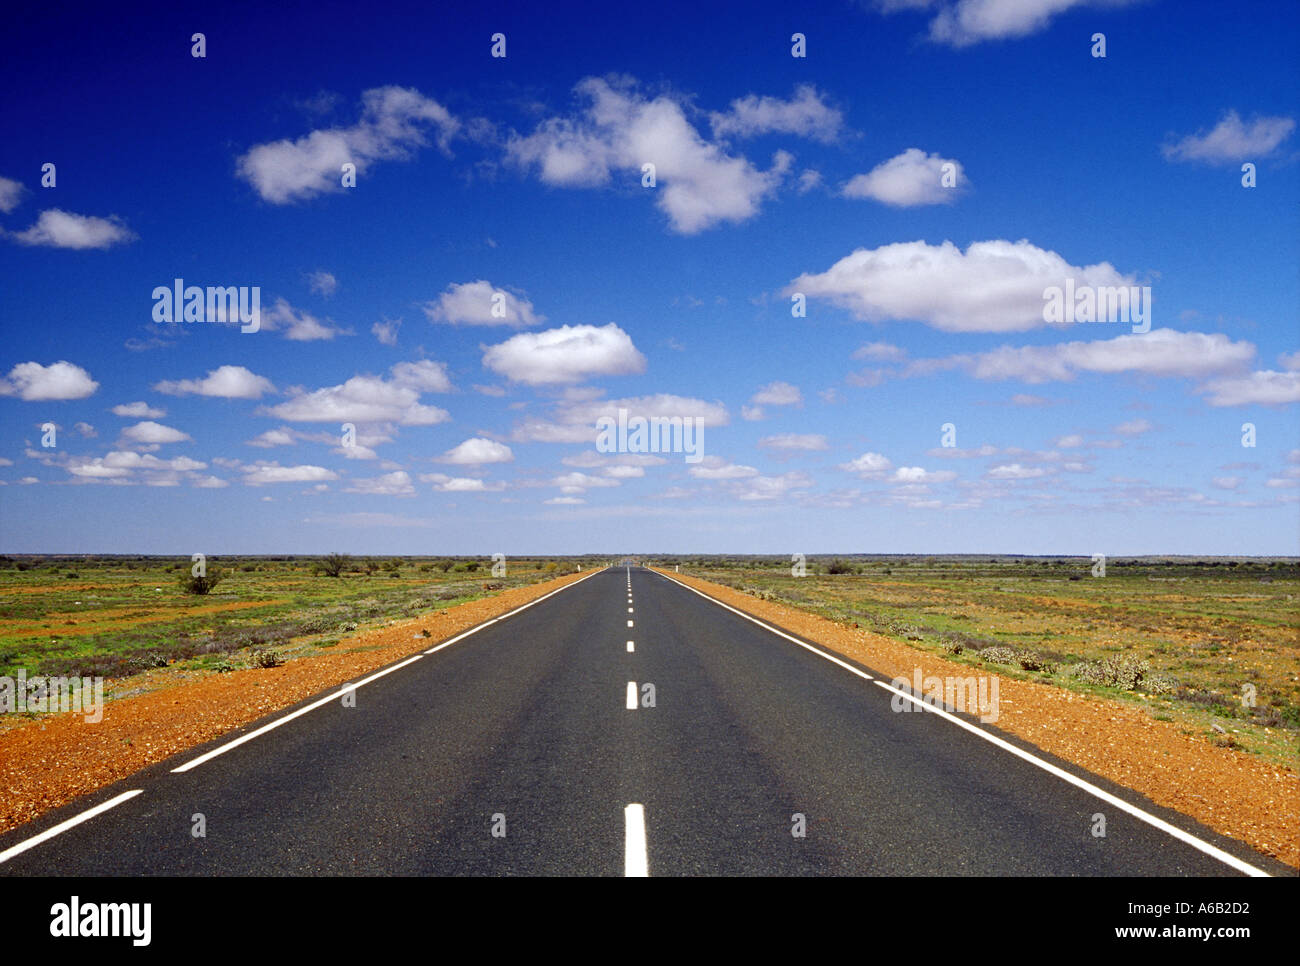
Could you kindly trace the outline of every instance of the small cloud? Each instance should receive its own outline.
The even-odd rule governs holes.
[[[912,207],[924,205],[947,204],[956,200],[959,191],[968,186],[963,166],[955,159],[944,158],[937,154],[929,154],[917,148],[910,148],[901,154],[882,163],[868,173],[855,176],[843,187],[842,196],[851,199],[871,199],[896,207]],[[945,168],[948,164],[952,166],[948,179],[952,186],[946,186]]]
[[[1024,407],[1040,407],[1050,405],[1052,401],[1044,397],[1036,395],[1023,393],[1019,393],[1012,396],[1010,401],[1014,405]]]
[[[463,465],[475,465],[510,462],[514,458],[511,449],[502,443],[479,437],[468,439],[446,452],[439,458],[439,462]]]
[[[801,405],[803,401],[802,395],[798,387],[786,382],[776,381],[759,388],[750,401],[756,405]]]
[[[947,482],[956,478],[957,474],[952,471],[929,471],[921,467],[900,467],[895,470],[892,478],[893,482],[904,484],[917,484]]]
[[[18,181],[6,178],[0,176],[0,212],[10,213],[17,207],[26,191],[25,187]]]
[[[1153,424],[1144,419],[1137,419],[1119,424],[1113,427],[1113,432],[1123,436],[1140,436],[1150,431],[1154,428]]]
[[[204,378],[159,382],[152,387],[154,391],[169,395],[196,395],[223,398],[258,399],[265,393],[276,391],[273,385],[267,378],[255,374],[243,366],[224,365],[210,372]]]
[[[443,474],[426,474],[420,476],[420,481],[432,483],[435,490],[442,492],[498,492],[505,489],[504,482],[489,483],[481,479],[469,477],[453,477]]]
[[[641,373],[645,370],[646,359],[636,348],[628,334],[613,322],[601,327],[586,325],[567,325],[537,333],[522,333],[484,350],[483,365],[513,381],[530,385],[550,385],[577,382],[590,377]]]
[[[48,209],[40,214],[36,223],[24,231],[9,233],[10,237],[24,245],[82,250],[87,249],[105,249],[134,240],[137,236],[116,216],[105,218],[81,215],[57,209]]]
[[[1172,161],[1196,161],[1213,164],[1236,163],[1270,155],[1294,130],[1296,121],[1289,117],[1258,117],[1248,124],[1243,122],[1235,110],[1229,110],[1211,131],[1186,136],[1162,149],[1165,159]]]
[[[309,289],[312,293],[321,295],[327,298],[336,293],[338,286],[338,282],[334,274],[321,270],[317,270],[308,274]]]
[[[127,428],[122,431],[121,435],[123,439],[134,443],[145,444],[162,444],[192,441],[192,437],[182,431],[151,421],[143,421]]]
[[[314,482],[339,479],[337,474],[327,468],[311,465],[282,466],[277,462],[259,462],[242,468],[245,484],[252,486],[281,483]]]
[[[907,357],[907,351],[898,346],[882,342],[871,342],[863,345],[852,353],[851,358],[857,360],[867,359],[881,361],[900,361]]]
[[[1300,371],[1280,372],[1268,370],[1254,372],[1241,376],[1230,376],[1210,381],[1200,391],[1209,392],[1208,403],[1216,407],[1250,405],[1284,405],[1300,401]]]
[[[121,417],[143,419],[154,419],[163,417],[167,414],[165,409],[152,406],[143,401],[115,405],[110,411],[115,415]]]
[[[285,299],[277,298],[272,308],[260,312],[260,326],[263,331],[281,331],[288,340],[295,341],[329,341],[338,336],[352,334],[350,330],[337,326],[328,318],[323,320],[306,311],[296,309]]]
[[[784,133],[808,138],[825,143],[832,143],[839,138],[844,118],[839,110],[828,105],[812,84],[802,84],[795,89],[794,96],[788,100],[767,96],[751,95],[733,101],[726,113],[717,112],[711,113],[711,125],[714,136],[719,138],[730,137],[747,138],[769,133]]]
[[[400,470],[377,477],[356,479],[346,488],[344,492],[372,495],[403,496],[413,496],[416,491],[408,473]]]
[[[486,280],[481,279],[472,282],[453,284],[434,301],[424,305],[424,312],[431,322],[455,325],[531,327],[539,324],[546,318],[535,312],[531,302],[521,296],[494,286]]]
[[[382,345],[391,346],[396,346],[398,332],[402,323],[402,319],[390,320],[386,319],[372,324],[371,331]]]
[[[893,467],[892,462],[880,453],[868,452],[845,464],[840,464],[838,468],[860,476],[866,479],[876,479],[883,478]]]
[[[1009,463],[990,468],[985,475],[990,479],[1001,480],[1018,480],[1038,478],[1048,474],[1048,470],[1041,467],[1025,467],[1018,463]]]
[[[262,448],[269,448],[286,445],[295,445],[297,440],[293,431],[286,428],[279,428],[265,431],[253,439],[247,441],[247,445]]]
[[[699,479],[714,480],[730,480],[750,478],[760,476],[759,472],[755,467],[731,463],[716,456],[710,456],[704,458],[701,464],[691,467],[688,472],[692,476]]]
[[[34,361],[17,364],[10,371],[7,377],[0,378],[0,396],[16,396],[25,401],[50,401],[83,399],[93,394],[99,388],[99,383],[92,379],[86,370],[72,363],[61,360],[46,367]]]
[[[446,393],[454,391],[445,363],[426,359],[413,362],[403,362],[395,364],[390,370],[393,384],[418,390],[422,392],[433,392]]]
[[[340,176],[343,163],[355,163],[357,172],[364,174],[378,161],[407,159],[428,142],[426,131],[431,127],[437,129],[437,141],[443,151],[460,126],[444,107],[413,89],[389,86],[366,90],[362,96],[362,114],[355,125],[316,130],[296,140],[287,139],[256,145],[238,159],[237,174],[251,185],[263,199],[273,204],[288,204],[327,193],[344,191]]]
[[[761,438],[756,445],[762,448],[780,451],[822,451],[828,449],[828,442],[825,436],[820,434],[778,434]]]

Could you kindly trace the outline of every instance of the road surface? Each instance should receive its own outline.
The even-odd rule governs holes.
[[[339,688],[169,760],[0,837],[0,875],[935,875],[1237,875],[1254,870],[1293,876],[1287,867],[1004,734],[1005,746],[986,739],[996,728],[932,713],[899,713],[876,672],[848,660],[834,661],[645,568],[603,569],[534,604],[373,676],[347,695]],[[1098,812],[1105,818],[1105,837],[1094,836]],[[1008,749],[1032,750],[1032,761]]]

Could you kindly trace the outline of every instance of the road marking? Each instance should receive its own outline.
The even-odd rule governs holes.
[[[634,642],[628,639],[626,647],[628,653],[634,652]]]
[[[1110,804],[1235,869],[1252,877],[1270,877],[1268,873],[1187,832],[1020,748],[970,723],[943,709],[931,706],[911,693],[880,681],[847,663],[772,626],[675,579],[659,574],[677,584],[826,659],[853,673],[911,701],[923,710],[931,712],[1047,772]]]
[[[633,613],[634,611],[635,610],[631,607],[628,608],[628,613]]]
[[[1100,788],[1004,740],[981,729],[943,709],[929,705],[911,693],[881,681],[874,681],[876,685],[903,697],[924,710],[932,712],[1061,779],[1118,808],[1241,872],[1254,877],[1270,877],[1268,873],[1202,840]]]
[[[210,760],[339,698],[375,680],[421,659],[424,655],[418,654],[353,684],[345,685],[337,691],[246,734],[232,740],[176,768],[172,769],[172,773],[184,773]]]
[[[625,807],[625,877],[649,877],[644,812],[642,804],[630,804]]]
[[[659,573],[659,575],[721,607],[726,609],[793,643],[802,647],[866,680],[875,681],[874,677],[850,664],[769,624],[675,579]]]
[[[143,793],[142,788],[123,793],[110,800],[100,804],[56,825],[45,831],[21,842],[0,853],[0,864],[114,807]]]
[[[637,689],[635,681],[629,681],[627,685],[626,696],[626,710],[636,710],[638,705],[637,696]]]
[[[546,599],[560,592],[591,578],[602,571],[598,570],[538,598],[499,617],[492,618],[462,633],[423,652],[380,671],[358,682],[346,685],[314,702],[216,748],[172,770],[173,773],[183,773],[312,711],[416,661],[425,655],[432,654]]]

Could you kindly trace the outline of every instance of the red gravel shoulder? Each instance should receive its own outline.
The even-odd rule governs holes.
[[[133,695],[106,700],[100,722],[88,724],[80,713],[66,713],[25,720],[12,716],[0,736],[0,832],[6,831],[182,751],[204,743],[276,711],[388,665],[585,576],[571,575],[446,608],[347,638],[325,654],[300,658],[271,669],[250,669],[225,673],[165,670],[112,682],[105,698],[129,689]],[[431,637],[418,636],[427,627]]]

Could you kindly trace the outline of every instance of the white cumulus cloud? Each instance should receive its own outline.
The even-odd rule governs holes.
[[[1055,252],[1039,248],[1027,241],[994,240],[971,243],[965,252],[948,240],[936,246],[920,241],[888,244],[875,249],[857,249],[820,274],[801,274],[782,292],[787,298],[796,293],[828,300],[863,320],[876,321],[891,319],[920,321],[940,330],[954,332],[1001,332],[1026,330],[1044,326],[1044,291],[1051,286],[1064,287],[1066,278],[1073,278],[1077,286],[1130,286],[1136,284],[1134,277],[1122,275],[1107,262],[1075,267]]]
[[[500,344],[486,348],[483,358],[483,365],[515,382],[536,385],[575,383],[591,377],[641,373],[647,363],[627,333],[613,322],[601,327],[586,325],[565,326],[536,333],[521,333]]]
[[[314,131],[295,140],[285,139],[255,146],[238,159],[237,171],[268,203],[285,204],[306,199],[328,192],[342,191],[342,164],[355,163],[359,180],[376,161],[406,159],[428,143],[427,131],[434,129],[437,142],[444,149],[460,127],[457,121],[444,107],[413,89],[390,86],[366,90],[362,96],[362,114],[356,125]]]
[[[929,38],[933,42],[961,48],[988,41],[1022,37],[1044,30],[1054,17],[1071,9],[1085,7],[1099,8],[1125,6],[1137,0],[875,0],[875,8],[886,14],[904,11],[935,11],[929,26]]]
[[[419,403],[420,394],[439,384],[435,370],[437,363],[400,363],[393,367],[391,379],[368,375],[356,375],[341,384],[308,391],[300,388],[290,390],[291,399],[264,410],[266,414],[291,422],[359,423],[391,423],[410,426],[431,425],[446,421],[451,417],[445,410]]]
[[[11,369],[7,377],[0,378],[0,396],[16,396],[25,401],[46,401],[82,399],[94,394],[99,385],[84,368],[62,360],[46,366],[33,361],[17,364]]]
[[[883,478],[893,467],[892,462],[881,454],[873,452],[867,452],[847,463],[841,464],[839,468],[867,479],[876,479]]]
[[[1164,158],[1173,161],[1199,161],[1213,164],[1242,162],[1270,155],[1295,129],[1296,121],[1289,117],[1258,117],[1246,124],[1235,110],[1227,112],[1211,130],[1184,137],[1163,147]]]
[[[152,406],[143,401],[139,401],[112,406],[111,412],[120,417],[144,419],[153,419],[160,418],[166,415],[166,410]]]
[[[275,388],[269,379],[255,374],[243,366],[224,365],[210,371],[203,379],[165,380],[153,385],[154,391],[169,395],[195,395],[224,398],[256,399],[269,392],[274,392]]]
[[[463,465],[475,465],[510,462],[514,457],[509,447],[501,443],[481,437],[475,437],[466,440],[444,453],[438,461],[442,462]]]
[[[801,84],[795,90],[793,97],[787,100],[768,96],[749,95],[732,101],[728,112],[714,112],[709,116],[714,137],[723,138],[731,136],[743,138],[770,133],[790,134],[826,143],[834,142],[839,138],[843,122],[842,112],[828,104],[812,84]]]
[[[260,462],[243,467],[244,483],[251,486],[279,483],[318,482],[338,479],[337,474],[329,469],[314,465],[281,466],[278,462]]]
[[[18,206],[26,189],[20,182],[0,176],[0,212],[10,213]]]
[[[105,218],[81,215],[59,209],[48,209],[40,213],[36,223],[24,231],[10,233],[10,237],[22,244],[33,246],[73,249],[104,249],[133,240],[137,237],[116,215]]]
[[[760,388],[751,398],[751,402],[756,405],[802,405],[803,398],[799,388],[789,383],[781,381],[775,381]]]
[[[537,314],[531,302],[509,291],[495,287],[489,281],[481,279],[472,282],[451,284],[436,300],[424,306],[424,310],[430,321],[457,325],[530,327],[539,324],[546,318]]]
[[[740,223],[758,214],[760,203],[777,189],[794,159],[786,152],[777,152],[770,170],[762,171],[744,157],[730,155],[720,144],[703,139],[688,119],[682,104],[665,94],[649,100],[638,92],[632,81],[585,78],[575,89],[588,104],[580,114],[544,119],[530,136],[512,136],[507,145],[508,158],[525,169],[536,170],[543,183],[564,187],[597,187],[609,184],[615,171],[624,174],[630,183],[640,183],[643,164],[655,164],[657,202],[675,232],[691,235],[725,222]]]
[[[180,430],[151,421],[143,421],[123,430],[121,435],[124,439],[134,443],[145,444],[162,444],[188,441],[192,441],[192,437]]]
[[[855,176],[843,187],[842,195],[851,199],[872,199],[896,207],[906,207],[951,203],[967,185],[964,169],[959,161],[927,153],[917,148],[911,148],[882,163],[869,172]],[[945,187],[944,165],[954,165],[949,179],[952,187]]]
[[[1201,390],[1209,393],[1207,401],[1213,406],[1220,407],[1247,405],[1284,405],[1300,401],[1300,371],[1281,371],[1263,370],[1239,376],[1232,376],[1211,380]]]
[[[782,451],[820,451],[828,449],[828,442],[825,436],[820,434],[794,434],[790,433],[763,437],[756,444],[761,448]]]

